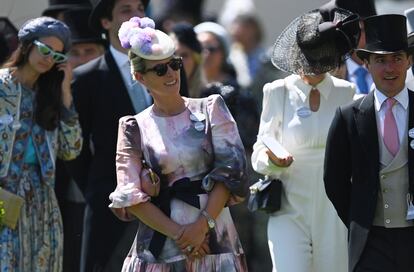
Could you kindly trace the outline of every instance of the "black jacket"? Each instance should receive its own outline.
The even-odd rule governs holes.
[[[336,209],[339,216],[349,229],[349,271],[353,271],[362,253],[374,218],[380,184],[379,177],[380,168],[379,157],[379,146],[374,101],[374,91],[349,105],[338,108],[331,125],[327,140],[324,171],[324,178],[326,193]],[[414,95],[413,91],[409,91],[409,128],[414,127]],[[408,147],[409,161],[409,173],[410,183],[414,178],[414,150]]]

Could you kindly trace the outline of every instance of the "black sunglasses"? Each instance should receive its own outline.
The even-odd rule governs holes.
[[[172,70],[176,71],[182,68],[183,65],[181,56],[180,58],[176,57],[177,58],[172,58],[169,62],[165,63],[162,63],[158,64],[151,68],[147,69],[146,69],[144,73],[146,73],[150,71],[154,71],[157,75],[157,76],[161,77],[165,75],[166,74],[168,70],[168,65]]]

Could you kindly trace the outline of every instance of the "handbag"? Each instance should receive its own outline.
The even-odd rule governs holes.
[[[279,210],[281,206],[282,182],[280,179],[273,179],[266,176],[265,179],[259,179],[259,181],[250,186],[250,193],[248,201],[247,208],[252,212],[259,210],[264,212],[271,213],[275,212]]]
[[[1,221],[1,223],[12,229],[15,229],[19,218],[20,216],[20,210],[24,203],[24,199],[21,197],[15,194],[3,189],[0,186],[0,202],[2,202],[2,206],[5,212],[4,216]]]
[[[266,212],[271,213],[278,211],[281,207],[282,185],[282,181],[277,178],[270,178],[269,176],[265,176],[265,178],[258,181],[249,187],[250,189],[250,193],[247,206],[248,209],[253,212],[257,210]],[[286,80],[284,80],[283,108],[282,114],[284,115],[285,109],[285,104],[286,96],[288,91],[286,87]],[[281,131],[283,128],[283,122],[284,118],[283,117],[280,125]]]

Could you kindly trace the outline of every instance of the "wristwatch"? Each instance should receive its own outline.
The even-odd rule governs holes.
[[[214,219],[208,214],[206,210],[202,210],[201,213],[207,220],[207,222],[209,230],[210,230],[214,229],[216,224]]]

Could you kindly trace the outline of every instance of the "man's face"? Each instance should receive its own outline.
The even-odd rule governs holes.
[[[395,53],[389,54],[370,54],[368,60],[365,60],[365,63],[368,69],[372,76],[374,82],[378,90],[388,97],[392,97],[399,93],[403,89],[405,85],[406,76],[407,70],[411,65],[411,56],[409,57],[406,52],[400,51]]]
[[[77,44],[73,44],[69,53],[69,60],[68,60],[71,64],[73,68],[74,68],[85,63],[90,62],[89,61],[98,57],[104,53],[104,46],[98,43],[75,43]]]
[[[122,49],[120,42],[118,38],[118,31],[123,22],[127,21],[134,16],[143,17],[145,16],[145,11],[144,6],[140,0],[115,0],[114,6],[112,10],[112,19],[104,18],[100,20],[104,29],[108,31],[110,42],[114,47],[120,50]]]

